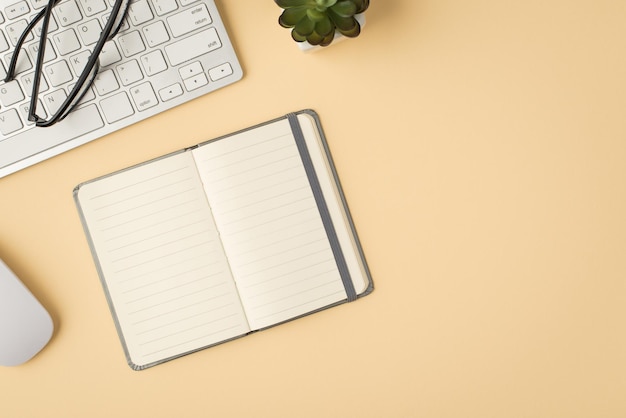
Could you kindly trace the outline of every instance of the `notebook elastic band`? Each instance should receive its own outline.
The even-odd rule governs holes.
[[[287,115],[304,167],[326,231],[346,293],[348,301],[354,301],[357,297],[354,286],[333,225],[332,219],[324,198],[321,187],[314,168],[306,143],[303,133],[295,113],[291,113]]]

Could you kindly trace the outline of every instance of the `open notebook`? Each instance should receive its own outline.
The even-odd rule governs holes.
[[[305,110],[78,185],[73,192],[129,365],[138,370],[341,303],[353,300],[372,291],[372,282],[337,179],[317,115],[313,111]]]

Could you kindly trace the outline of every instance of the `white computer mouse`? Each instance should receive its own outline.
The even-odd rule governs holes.
[[[50,340],[53,330],[53,322],[49,314],[46,310],[9,268],[0,259],[0,366],[15,366],[26,362],[38,353]]]

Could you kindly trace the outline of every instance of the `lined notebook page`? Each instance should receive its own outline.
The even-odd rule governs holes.
[[[184,152],[81,186],[77,195],[106,283],[131,362],[144,365],[244,334],[249,330],[212,216],[190,152]]]
[[[258,329],[283,321],[345,299],[346,295],[326,233],[287,119],[221,140],[215,141],[193,150],[198,167],[251,328]]]

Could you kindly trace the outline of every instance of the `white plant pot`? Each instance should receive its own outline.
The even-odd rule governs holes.
[[[317,45],[313,45],[305,41],[303,42],[296,42],[301,51],[306,52],[310,52],[322,49],[323,48],[327,48]],[[361,13],[362,14],[355,15],[355,19],[359,22],[362,30],[366,23],[365,14]],[[347,38],[339,32],[336,32],[332,42],[330,45],[332,45],[338,42]]]

